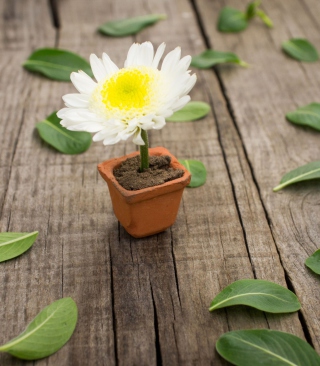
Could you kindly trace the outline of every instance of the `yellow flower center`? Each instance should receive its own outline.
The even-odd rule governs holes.
[[[156,113],[163,100],[163,96],[167,90],[163,88],[166,83],[159,70],[150,67],[142,66],[137,66],[130,68],[125,68],[121,69],[99,84],[93,93],[90,102],[90,109],[102,117],[107,119],[115,119],[127,122],[135,118],[140,118],[147,115]]]
[[[101,91],[102,101],[107,108],[118,108],[124,110],[137,109],[141,109],[150,104],[150,91],[153,78],[152,76],[140,69],[122,69],[104,83]]]

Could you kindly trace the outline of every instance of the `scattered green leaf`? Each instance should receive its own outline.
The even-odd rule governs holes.
[[[259,365],[286,366],[320,366],[320,357],[310,345],[305,341],[291,334],[274,330],[262,329],[257,330],[242,330],[229,332],[222,335],[218,340],[216,344],[216,348],[219,354],[228,361],[237,366]]]
[[[229,7],[224,7],[220,12],[218,20],[218,30],[222,32],[239,32],[247,28],[248,23],[247,19],[246,14],[236,9]]]
[[[190,101],[186,106],[174,113],[171,117],[167,118],[167,121],[172,122],[181,122],[192,121],[200,119],[204,117],[208,114],[210,110],[210,106],[208,103],[197,101]]]
[[[191,180],[188,186],[186,187],[194,188],[198,187],[204,184],[206,180],[207,173],[206,169],[204,165],[201,161],[195,160],[185,160],[179,159],[179,162],[183,165],[184,165],[187,170],[191,173]]]
[[[275,192],[280,190],[285,187],[298,182],[314,179],[316,179],[320,178],[320,161],[316,161],[312,162],[297,168],[285,174],[282,178],[279,185],[274,188],[273,191]]]
[[[298,60],[301,61],[310,62],[314,62],[318,60],[319,58],[318,53],[316,49],[308,40],[304,39],[292,39],[282,43],[282,48],[286,54],[287,54],[293,58]]]
[[[236,54],[229,52],[222,52],[209,49],[196,56],[193,56],[192,59],[191,66],[198,67],[196,68],[204,69],[209,68],[217,64],[230,63],[238,64],[239,65],[245,67],[249,65],[245,62],[239,59],[239,58]]]
[[[98,28],[100,32],[106,35],[116,37],[120,37],[137,34],[140,31],[148,26],[152,25],[161,20],[167,19],[165,14],[151,14],[119,20],[111,21],[105,23]]]
[[[6,352],[18,358],[26,360],[34,360],[46,357],[58,351],[70,338],[74,331],[77,321],[78,312],[76,304],[69,296],[56,301],[43,309],[32,321],[27,327],[24,332],[17,337],[0,347],[0,352]]]
[[[60,125],[61,119],[57,117],[56,112],[54,112],[44,120],[36,124],[36,127],[42,139],[59,151],[65,154],[79,154],[84,152],[90,147],[92,139],[90,133],[84,132],[70,131]]]
[[[311,269],[315,273],[320,275],[320,249],[319,249],[312,255],[308,258],[306,259],[305,264],[307,267]]]
[[[268,15],[261,10],[259,9],[257,10],[256,11],[256,15],[262,20],[264,24],[270,28],[273,28],[273,23],[271,19],[267,16]]]
[[[249,20],[256,16],[257,8],[260,6],[261,2],[260,0],[256,0],[248,4],[246,11],[246,18]]]
[[[93,76],[90,65],[86,60],[74,53],[64,50],[48,48],[42,48],[44,49],[39,49],[32,53],[29,57],[23,64],[23,65],[27,70],[40,73],[45,76],[49,78],[54,80],[65,81],[70,81],[70,76],[71,72],[76,72],[80,69],[92,77]]]
[[[286,118],[291,122],[299,125],[306,126],[313,128],[320,131],[320,103],[311,103],[311,104],[301,107],[294,111],[286,114]]]
[[[245,279],[234,282],[221,291],[213,300],[208,311],[211,311],[222,308],[235,305],[247,305],[266,312],[275,313],[284,313],[293,312],[299,310],[301,306],[295,294],[286,288],[272,282],[264,280],[249,279]]]
[[[16,257],[20,255],[26,251],[32,246],[38,235],[38,231],[28,233],[18,233],[10,232],[0,233],[0,262],[2,262]]]

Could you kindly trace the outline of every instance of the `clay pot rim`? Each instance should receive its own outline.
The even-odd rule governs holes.
[[[109,159],[99,164],[98,169],[103,178],[108,180],[121,194],[125,200],[132,203],[141,201],[146,199],[151,198],[155,195],[156,190],[158,195],[164,194],[178,190],[187,186],[191,179],[191,174],[168,150],[162,147],[156,147],[154,148],[149,148],[149,154],[154,156],[167,155],[171,157],[171,167],[185,171],[182,177],[169,181],[157,186],[149,187],[134,191],[127,190],[120,185],[113,174],[113,170],[125,160],[139,154],[139,152],[137,151],[118,158]]]

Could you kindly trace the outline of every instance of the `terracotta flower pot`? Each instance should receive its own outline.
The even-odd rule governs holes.
[[[191,178],[190,174],[167,149],[161,147],[149,148],[149,154],[158,156],[163,155],[167,155],[171,157],[171,167],[183,170],[185,174],[181,177],[157,186],[145,188],[140,190],[130,191],[120,186],[113,174],[113,170],[121,164],[125,160],[139,154],[139,152],[135,152],[119,158],[108,160],[98,165],[99,172],[106,182],[107,182],[112,202],[115,215],[128,233],[137,238],[148,236],[164,231],[174,223],[176,218],[184,188],[189,184]]]

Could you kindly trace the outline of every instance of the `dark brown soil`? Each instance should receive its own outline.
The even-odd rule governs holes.
[[[178,169],[174,169],[170,167],[171,159],[169,156],[150,156],[149,163],[149,169],[147,169],[143,172],[140,172],[140,156],[138,156],[125,160],[119,168],[114,169],[114,175],[120,185],[128,190],[138,190],[149,187],[160,185],[166,182],[182,177],[185,171]]]

